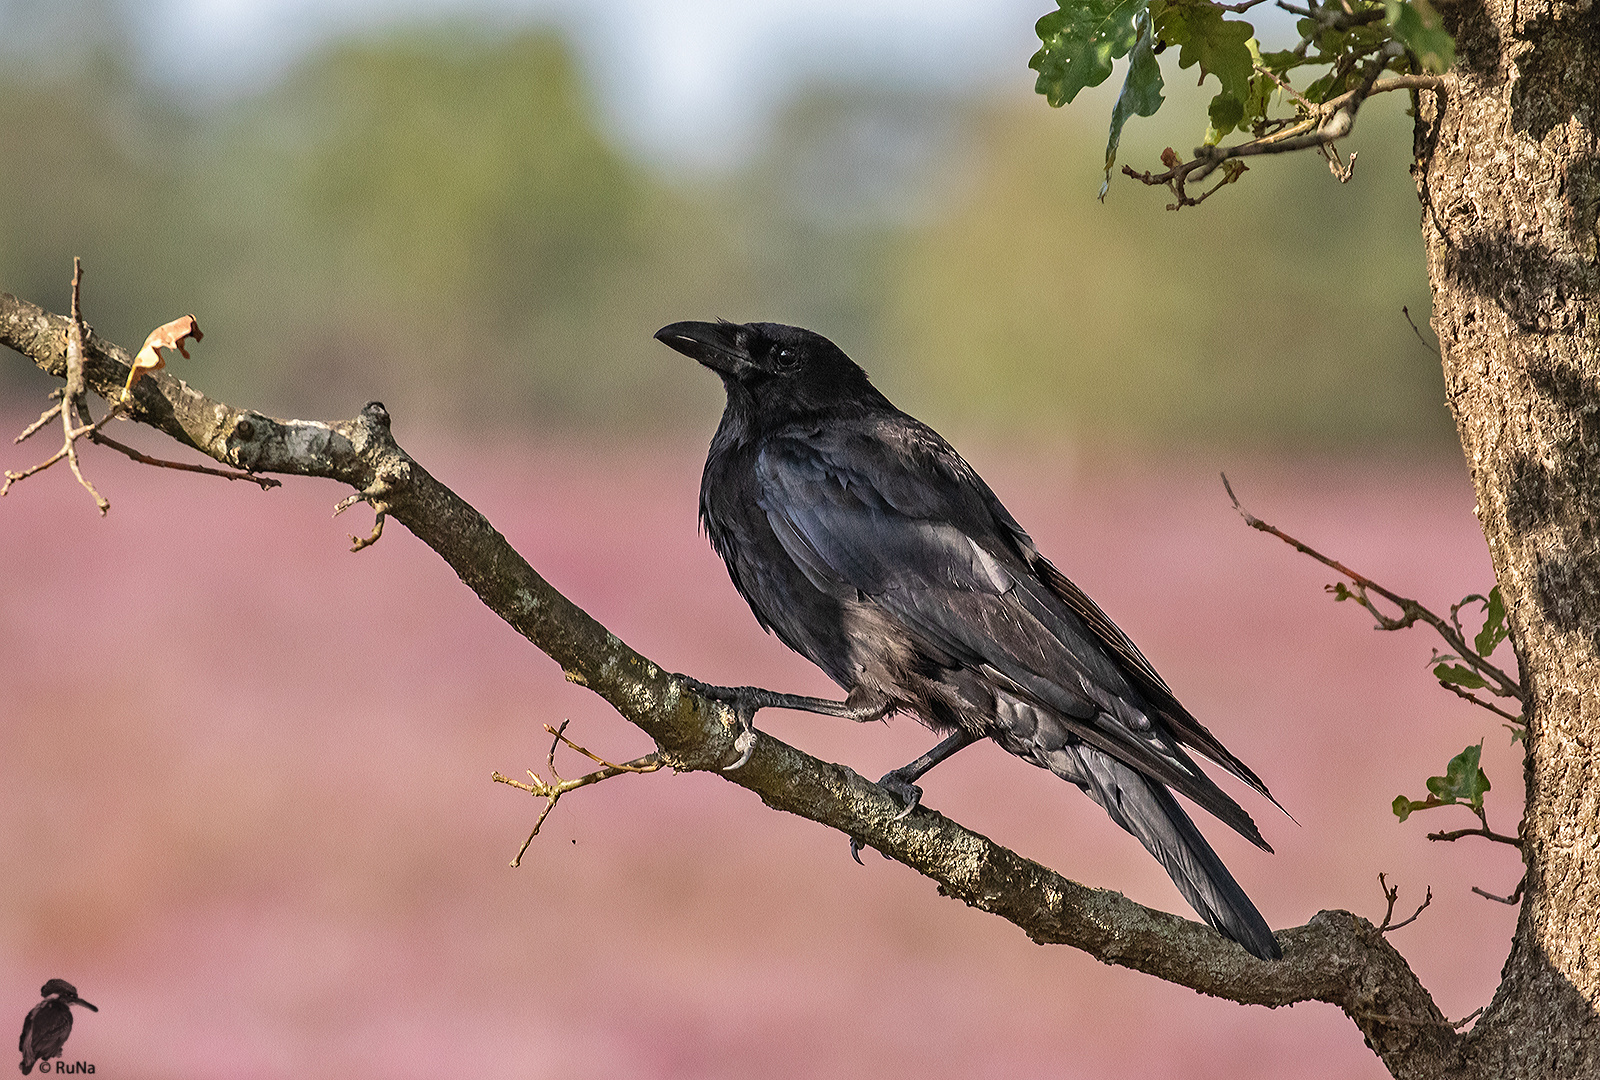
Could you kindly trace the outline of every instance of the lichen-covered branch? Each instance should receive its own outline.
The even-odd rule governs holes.
[[[935,881],[942,893],[1013,922],[1036,942],[1071,945],[1103,960],[1236,1002],[1276,1006],[1317,999],[1343,1008],[1396,1076],[1432,1077],[1458,1074],[1461,1040],[1407,965],[1371,922],[1347,912],[1322,911],[1306,925],[1278,932],[1284,959],[1260,961],[1204,925],[1139,905],[1117,893],[1079,885],[932,811],[920,810],[902,819],[900,802],[846,766],[822,761],[763,733],[745,766],[731,773],[719,770],[734,759],[738,728],[732,708],[696,693],[691,679],[664,671],[633,650],[545,581],[481,515],[396,444],[384,406],[373,402],[352,419],[330,423],[277,419],[212,400],[164,372],[151,372],[137,382],[124,413],[237,470],[332,478],[348,484],[380,515],[396,519],[439,554],[490,609],[558,663],[568,678],[593,690],[653,739],[661,762],[677,770],[705,770],[755,792],[766,804],[840,830]],[[40,368],[63,377],[68,320],[0,292],[0,342],[30,357]],[[90,335],[82,368],[88,388],[103,395],[119,395],[129,373],[130,354],[114,344]]]

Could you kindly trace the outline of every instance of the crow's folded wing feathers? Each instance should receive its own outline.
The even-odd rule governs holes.
[[[1202,773],[1167,733],[1147,719],[1142,683],[1153,680],[1169,701],[1172,695],[1124,635],[1085,597],[1081,598],[1097,619],[1086,618],[1034,569],[1035,549],[975,472],[939,437],[913,420],[890,426],[881,421],[875,429],[819,428],[765,439],[757,461],[760,503],[781,544],[814,586],[841,599],[867,598],[894,615],[930,655],[984,670],[1061,715],[1085,741],[1180,791],[1253,841],[1265,846],[1249,815]],[[1207,734],[1197,748],[1209,754],[1216,741]],[[1159,698],[1154,710],[1164,720],[1170,711]],[[1131,656],[1145,670],[1130,678]],[[1216,744],[1230,770],[1235,759]]]

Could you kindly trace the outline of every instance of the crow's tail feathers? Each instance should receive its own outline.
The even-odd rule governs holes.
[[[1264,919],[1174,797],[1164,786],[1151,780],[1116,759],[1092,747],[1077,745],[1047,754],[1045,763],[1052,771],[1078,785],[1108,812],[1114,821],[1136,837],[1160,861],[1185,899],[1208,924],[1261,959],[1281,959],[1281,950]]]

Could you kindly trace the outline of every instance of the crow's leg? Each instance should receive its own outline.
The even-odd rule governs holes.
[[[734,709],[741,730],[735,741],[735,748],[741,753],[739,759],[722,771],[734,771],[748,762],[754,747],[754,714],[762,708],[782,708],[866,722],[882,719],[894,710],[894,704],[887,699],[870,695],[857,688],[842,702],[813,697],[781,693],[757,687],[723,687],[706,684],[687,676],[680,676],[694,692],[704,697],[727,704]]]
[[[896,817],[895,821],[906,817],[919,805],[923,791],[914,782],[938,764],[982,737],[959,728],[928,752],[912,762],[883,776],[878,783],[904,804],[904,808]],[[860,864],[859,852],[862,844],[858,838],[851,837],[851,856]]]

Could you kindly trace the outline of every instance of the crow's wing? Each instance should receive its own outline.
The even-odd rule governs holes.
[[[1150,777],[1168,784],[1262,847],[1266,846],[1247,813],[1200,771],[1169,734],[1107,643],[1033,571],[1027,551],[1012,533],[1010,516],[996,519],[997,500],[968,464],[931,430],[901,414],[852,423],[788,431],[765,440],[757,459],[758,501],[786,552],[816,588],[842,599],[866,598],[892,615],[929,654],[970,667],[1058,713],[1081,739]]]
[[[1094,601],[1041,554],[1028,535],[986,487],[990,500],[990,508],[999,524],[1009,532],[1023,552],[1033,572],[1057,598],[1079,617],[1100,642],[1114,654],[1122,669],[1169,726],[1178,742],[1198,752],[1227,770],[1283,809],[1257,775],[1231,752],[1182,705],[1140,650]]]

